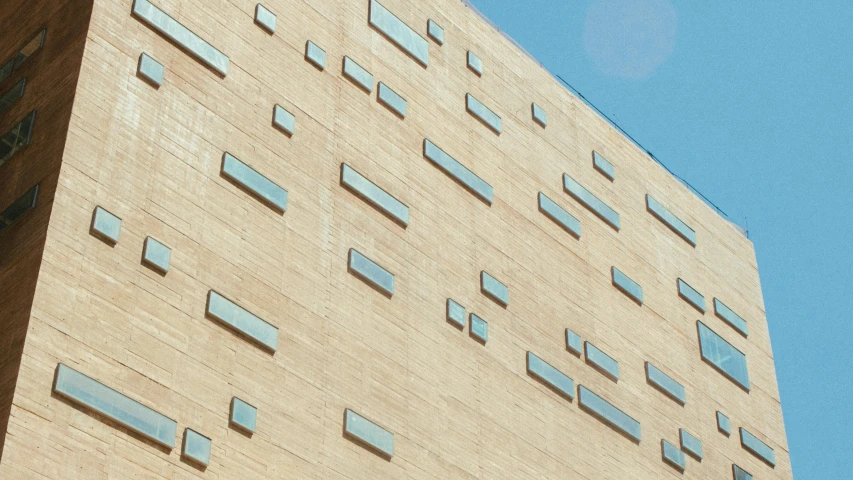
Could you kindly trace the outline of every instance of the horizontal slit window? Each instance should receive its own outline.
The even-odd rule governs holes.
[[[565,191],[613,228],[618,232],[620,229],[620,215],[600,200],[594,195],[566,174],[563,174],[563,181]]]
[[[750,389],[750,384],[747,363],[745,355],[720,336],[706,326],[701,321],[697,321],[701,353],[702,359],[714,367],[724,375],[747,391],[747,393]]]
[[[373,76],[365,69],[349,57],[345,55],[343,62],[343,74],[357,85],[368,93],[372,92],[373,86]]]
[[[306,43],[305,59],[319,69],[324,71],[326,64],[326,53],[323,49],[318,46],[313,42],[309,40]]]
[[[571,400],[574,398],[574,382],[575,381],[528,350],[527,355],[527,367],[528,373],[537,378],[561,395]]]
[[[27,212],[35,208],[37,203],[39,188],[38,183],[7,207],[0,213],[0,232],[4,231]]]
[[[614,181],[615,177],[615,167],[605,158],[597,152],[593,151],[593,164],[594,168],[611,181]]]
[[[370,0],[369,23],[390,40],[423,66],[427,68],[429,61],[429,46],[427,41],[378,2],[375,0]]]
[[[342,163],[341,170],[341,184],[348,189],[403,226],[407,226],[409,222],[409,208],[404,204],[392,196],[347,165]]]
[[[566,347],[569,352],[577,356],[582,355],[582,351],[583,347],[582,344],[582,340],[580,336],[571,330],[567,328],[565,331],[566,339]]]
[[[479,76],[482,76],[483,72],[483,63],[481,59],[477,55],[470,51],[467,51],[467,65],[469,69],[470,69]]]
[[[735,464],[732,465],[733,475],[733,480],[753,480],[753,476],[745,470]]]
[[[7,162],[19,151],[30,144],[36,113],[36,111],[32,111],[22,120],[0,138],[0,167]]]
[[[378,87],[377,100],[402,118],[405,118],[407,114],[407,101],[385,84],[383,82],[379,82]]]
[[[591,365],[609,378],[615,381],[619,380],[619,365],[617,361],[599,349],[589,342],[585,342],[585,346],[586,362]]]
[[[277,351],[279,333],[278,328],[253,314],[213,290],[209,290],[207,302],[207,314],[211,317],[263,347],[273,352]]]
[[[174,448],[176,439],[177,423],[165,416],[81,373],[63,364],[59,364],[56,370],[53,391],[70,401],[106,417],[156,443],[168,448]]]
[[[692,287],[681,279],[677,279],[677,285],[679,296],[701,312],[704,313],[706,309],[704,296],[702,295]]]
[[[25,92],[26,78],[23,78],[8,91],[1,96],[0,97],[0,116],[14,103],[19,99],[22,98]]]
[[[641,440],[641,424],[601,397],[591,391],[582,385],[579,385],[578,392],[579,405],[588,412],[630,439],[638,444]]]
[[[345,423],[344,428],[347,436],[388,459],[394,456],[394,435],[390,432],[371,421],[349,409],[345,409]]]
[[[722,302],[716,298],[714,298],[714,306],[716,315],[727,323],[745,337],[748,337],[748,326],[746,321]]]
[[[223,175],[245,189],[272,208],[282,213],[286,210],[288,197],[288,192],[235,157],[226,152],[223,156],[222,171]]]
[[[486,182],[452,157],[438,147],[429,140],[425,138],[424,143],[424,156],[443,171],[450,176],[476,196],[491,206],[493,200],[493,188]]]
[[[350,272],[389,297],[394,295],[394,275],[376,263],[354,249],[350,249],[349,253],[348,266]]]
[[[428,36],[434,40],[438,45],[443,45],[444,41],[444,29],[440,26],[434,21],[430,19],[428,22]]]
[[[759,439],[754,435],[744,428],[740,427],[741,444],[746,450],[752,453],[772,467],[775,467],[775,454],[774,449]]]
[[[682,405],[686,405],[686,392],[685,387],[649,362],[646,362],[646,373],[648,382],[666,395]]]
[[[580,238],[581,234],[581,226],[580,221],[557,204],[543,193],[541,191],[538,196],[539,210],[567,232],[576,238]]]
[[[478,119],[497,134],[500,134],[502,129],[501,122],[501,117],[496,114],[491,110],[470,94],[466,94],[466,110]]]
[[[230,60],[224,54],[147,0],[134,0],[132,8],[132,14],[157,32],[175,43],[187,52],[218,73],[223,76],[227,76]]]
[[[509,298],[509,294],[508,287],[496,279],[485,271],[481,271],[481,290],[484,294],[504,307],[508,306]]]
[[[632,280],[626,275],[614,266],[615,267],[611,267],[612,281],[613,285],[636,302],[641,305],[643,304],[643,290],[641,286]]]
[[[646,194],[647,210],[672,230],[684,239],[692,246],[696,247],[696,234],[694,230],[673,214],[650,195]]]

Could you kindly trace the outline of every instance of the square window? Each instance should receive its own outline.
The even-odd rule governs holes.
[[[169,271],[171,254],[171,249],[160,242],[149,236],[146,239],[144,244],[143,259],[146,264],[155,269],[165,274]]]
[[[256,430],[257,410],[255,407],[234,396],[231,403],[230,424],[236,428],[252,435]]]
[[[113,244],[118,243],[120,234],[122,220],[116,216],[99,206],[94,210],[91,228],[91,233]]]
[[[204,467],[208,466],[210,462],[211,448],[211,439],[200,434],[190,428],[186,428],[183,440],[182,449],[182,455],[183,457]]]

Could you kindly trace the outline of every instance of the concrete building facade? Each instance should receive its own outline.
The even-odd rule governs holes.
[[[0,9],[0,314],[0,479],[277,478],[330,479],[529,479],[792,478],[767,322],[753,245],[747,238],[460,0],[264,0],[7,0]]]

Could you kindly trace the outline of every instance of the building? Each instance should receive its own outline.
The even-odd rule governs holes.
[[[792,475],[757,265],[751,242],[460,0],[264,0],[263,6],[247,0],[6,0],[0,11],[0,249],[0,479],[259,478],[348,479],[647,479],[674,478],[792,479]]]

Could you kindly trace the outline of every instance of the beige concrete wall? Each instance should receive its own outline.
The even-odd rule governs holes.
[[[445,46],[430,43],[430,67],[423,68],[367,24],[368,1],[265,1],[278,16],[278,32],[271,36],[252,23],[255,2],[239,0],[158,0],[154,2],[231,58],[230,74],[222,79],[129,15],[131,1],[96,1],[6,443],[0,474],[4,478],[301,478],[313,479],[470,478],[680,478],[661,460],[660,439],[676,442],[681,426],[704,441],[704,462],[687,461],[689,478],[728,478],[733,461],[760,478],[792,478],[753,244],[459,2],[386,0],[382,3],[425,37],[428,17],[445,27]],[[212,465],[203,472],[180,460],[180,448],[168,452],[50,394],[55,364],[63,362],[141,402],[213,439]],[[641,422],[644,439],[637,446],[526,375],[525,354],[529,349]],[[204,316],[207,290],[215,289],[281,329],[280,350],[271,356]],[[747,355],[753,388],[749,395],[700,360],[695,321],[700,318]],[[228,151],[290,191],[288,211],[280,216],[220,176],[222,152]],[[340,163],[345,162],[411,207],[411,225],[403,229],[339,185]],[[422,139],[428,138],[495,187],[495,203],[487,207],[422,157]],[[396,456],[388,463],[341,436],[345,407],[376,421],[395,434]],[[348,55],[408,100],[409,116],[401,120],[341,75],[342,56]],[[702,316],[676,295],[676,278],[682,277],[711,301],[716,295],[750,322],[748,341],[709,313]],[[620,361],[621,379],[615,384],[566,351],[562,334],[567,326]],[[353,247],[396,274],[396,294],[387,299],[346,271],[346,253]],[[715,412],[720,409],[775,448],[778,464],[773,470],[741,448],[736,434],[728,438],[716,431]],[[623,215],[618,234],[562,191],[560,177],[565,171]],[[490,340],[484,347],[445,322],[445,300],[450,296],[489,322]],[[691,247],[644,210],[649,192],[697,231],[698,247]],[[687,387],[688,403],[682,408],[645,383],[643,365],[648,359]],[[584,234],[576,241],[537,210],[536,195],[541,190],[581,220]],[[114,248],[89,235],[91,212],[99,204],[124,219],[120,242]],[[251,439],[227,427],[229,400],[235,395],[259,407],[258,431]],[[172,271],[162,277],[141,264],[142,242],[150,234],[173,249]],[[156,90],[135,77],[137,58],[144,50],[167,67],[165,84]],[[503,118],[503,134],[495,135],[464,110],[469,91]],[[479,293],[479,271],[486,270],[510,287],[510,305],[505,310]],[[639,308],[609,283],[613,264],[643,286],[647,303]],[[297,115],[296,134],[290,139],[270,126],[276,102]],[[302,58],[307,39],[327,50],[328,68],[321,73]],[[617,168],[615,183],[592,169],[591,150],[602,152]],[[482,79],[464,67],[467,48],[484,60]],[[549,125],[544,130],[529,118],[533,101],[547,110]]]

